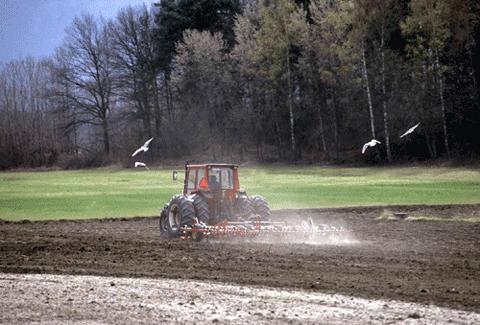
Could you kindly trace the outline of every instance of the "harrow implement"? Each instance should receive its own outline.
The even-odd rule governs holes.
[[[213,225],[209,225],[197,224],[192,227],[183,227],[179,228],[182,239],[187,239],[200,240],[204,238],[208,239],[213,238],[239,237],[248,238],[255,238],[267,235],[271,235],[283,237],[289,237],[298,235],[300,237],[320,236],[338,233],[345,231],[343,227],[337,227],[325,224],[314,224],[311,218],[302,222],[298,225],[290,225],[281,221],[265,221],[261,220],[243,221],[231,221],[225,220]]]

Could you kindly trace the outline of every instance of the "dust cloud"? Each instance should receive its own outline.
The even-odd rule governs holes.
[[[330,222],[314,221],[311,217],[305,218],[305,216],[295,215],[285,220],[287,227],[292,227],[293,231],[282,233],[261,234],[257,237],[251,240],[258,243],[283,244],[294,244],[317,245],[332,245],[336,246],[343,245],[351,245],[360,243],[355,238],[352,232],[339,223],[333,224]]]
[[[284,225],[271,230],[267,229],[260,232],[257,236],[250,238],[231,238],[211,239],[214,241],[226,242],[224,241],[235,242],[262,243],[280,245],[300,244],[307,245],[330,245],[334,246],[353,245],[361,243],[355,237],[353,233],[345,227],[341,221],[337,220],[336,222],[319,220],[313,220],[313,218],[297,214],[292,214],[287,217],[283,217],[278,221],[283,223]]]

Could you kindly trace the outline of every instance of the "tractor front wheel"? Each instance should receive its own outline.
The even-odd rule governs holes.
[[[259,217],[263,220],[268,220],[270,216],[270,208],[267,202],[263,197],[259,195],[256,195],[251,197],[256,215],[261,216]]]
[[[168,230],[167,227],[167,216],[168,206],[167,204],[161,212],[159,222],[160,232],[162,236],[169,236]]]

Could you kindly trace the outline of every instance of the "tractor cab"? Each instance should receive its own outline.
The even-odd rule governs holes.
[[[185,167],[184,195],[190,195],[201,191],[214,193],[222,192],[227,194],[227,196],[232,197],[236,194],[239,188],[238,171],[238,166],[227,164],[204,164],[188,165],[188,163]]]

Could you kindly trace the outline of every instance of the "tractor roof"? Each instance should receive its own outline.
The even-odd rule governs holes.
[[[213,167],[233,167],[235,168],[239,166],[234,164],[218,163],[206,163],[204,164],[189,164],[188,163],[187,168],[196,168]]]

